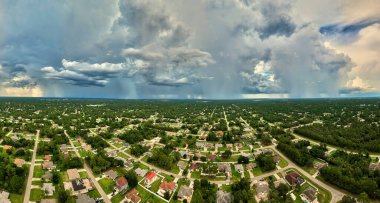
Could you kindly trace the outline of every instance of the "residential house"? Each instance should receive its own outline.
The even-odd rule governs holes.
[[[10,199],[9,198],[9,193],[5,191],[1,191],[0,194],[0,202],[3,203],[11,203]]]
[[[96,203],[95,199],[94,199],[90,197],[86,194],[79,194],[76,200],[76,203]]]
[[[86,145],[82,147],[84,151],[91,151],[92,149],[91,145]]]
[[[304,190],[305,191],[301,194],[301,198],[305,201],[303,202],[310,203],[318,203],[317,196],[317,190],[314,188],[310,186],[308,188]]]
[[[376,163],[370,163],[369,168],[371,170],[380,170],[380,162]]]
[[[51,161],[52,157],[49,155],[45,155],[44,158],[45,161]]]
[[[183,200],[182,201],[186,199],[188,201],[186,202],[191,202],[192,192],[193,194],[193,189],[185,185],[182,185],[178,191],[178,192],[177,196],[179,200]]]
[[[210,155],[206,155],[208,156],[206,157],[208,161],[213,161],[218,157],[214,154],[208,154]]]
[[[126,196],[127,202],[134,203],[138,203],[142,200],[141,199],[139,196],[139,193],[135,188],[133,189],[126,194]]]
[[[218,143],[214,145],[216,146],[215,147],[216,149],[224,147],[223,146],[223,144]]]
[[[255,196],[257,200],[257,202],[262,201],[260,200],[264,201],[268,200],[269,190],[269,186],[268,182],[264,181],[260,181],[255,184],[256,188],[256,196]]]
[[[304,181],[304,179],[297,173],[295,172],[292,172],[288,173],[285,177],[286,181],[287,179],[288,184],[292,186],[300,185],[305,182]]]
[[[317,162],[314,164],[314,168],[318,170],[319,170],[324,167],[328,165],[327,163],[323,162]]]
[[[54,164],[52,163],[54,162],[48,161],[44,161],[42,164],[42,168],[45,170],[51,170],[55,168]]]
[[[69,179],[70,180],[80,179],[80,175],[77,169],[68,169],[67,172]]]
[[[182,170],[186,169],[187,165],[187,163],[183,161],[179,161],[177,164],[178,167]]]
[[[3,148],[3,150],[8,151],[6,150],[11,150],[13,147],[9,145],[4,145]]]
[[[23,159],[16,158],[14,161],[14,163],[17,167],[21,167],[25,164],[25,160]]]
[[[136,174],[139,176],[144,177],[146,175],[147,171],[147,170],[139,168],[138,168],[136,169],[135,170]]]
[[[282,178],[279,179],[275,181],[274,180],[274,185],[276,188],[281,184],[286,184],[286,181]]]
[[[72,196],[73,195],[76,195],[86,193],[90,190],[94,189],[93,188],[89,179],[75,179],[77,180],[72,180],[69,182],[64,182],[64,189],[67,190],[71,191]]]
[[[149,184],[153,183],[156,179],[156,173],[153,171],[149,172],[145,177],[145,183],[149,185]]]
[[[55,185],[54,187],[52,183],[43,183],[42,191],[43,189],[45,193],[45,196],[53,196],[53,195],[55,191]]]
[[[123,176],[120,177],[115,180],[116,186],[116,188],[120,191],[122,191],[128,188],[128,183],[127,179]]]
[[[118,176],[118,175],[115,171],[111,169],[112,170],[109,170],[105,172],[104,173],[105,176],[113,180],[115,180]]]
[[[165,193],[168,192],[170,193],[174,191],[176,184],[175,182],[171,182],[163,181],[160,186],[159,189],[158,193],[162,195],[163,197]]]
[[[41,179],[46,182],[47,182],[51,181],[52,177],[53,176],[51,172],[46,172],[45,174],[41,176]]]
[[[258,165],[255,163],[250,163],[246,165],[246,169],[249,170],[255,169],[254,168]]]
[[[233,144],[226,144],[226,146],[228,149],[232,149],[233,151]]]
[[[199,169],[199,164],[192,162],[194,163],[191,163],[189,168],[191,172],[192,171],[195,171]]]
[[[244,168],[242,164],[236,164],[235,166],[235,170],[240,173],[244,173]]]
[[[281,157],[277,156],[279,155],[274,155],[276,156],[273,156],[273,161],[274,161],[276,165],[281,161]]]
[[[229,177],[231,174],[231,165],[228,163],[222,163],[218,164],[218,171],[224,173],[225,173],[226,177]]]
[[[55,199],[41,199],[40,203],[57,203],[57,200]]]
[[[231,193],[222,191],[223,190],[218,190],[217,195],[217,203],[231,203]]]

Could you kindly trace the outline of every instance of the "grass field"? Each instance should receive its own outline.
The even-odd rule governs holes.
[[[82,171],[80,172],[79,173],[81,178],[83,179],[88,178],[88,175],[86,171]]]
[[[113,181],[111,179],[107,178],[104,178],[98,181],[100,186],[101,186],[105,193],[108,194],[112,193],[114,189],[115,185]]]
[[[41,178],[41,177],[44,173],[42,169],[42,166],[40,165],[35,165],[33,173],[33,178]]]
[[[90,191],[86,194],[92,198],[100,198],[101,196],[99,192],[95,189]]]
[[[10,199],[12,203],[22,203],[23,201],[23,195],[11,193],[9,197],[9,199]]]
[[[40,189],[35,189],[35,188],[31,190],[30,197],[30,201],[41,201],[39,200],[43,199],[44,195],[44,191]]]
[[[262,174],[263,174],[263,173],[259,167],[257,167],[253,169],[253,174],[254,176],[258,176]]]

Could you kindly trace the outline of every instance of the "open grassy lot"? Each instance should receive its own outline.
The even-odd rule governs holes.
[[[98,181],[100,186],[101,186],[105,193],[108,194],[112,193],[114,189],[115,185],[115,183],[113,182],[114,181],[108,178],[104,178]]]
[[[41,178],[41,177],[44,173],[42,169],[42,166],[40,165],[35,165],[33,173],[33,178]]]
[[[41,186],[43,185],[43,182],[41,181],[32,181],[32,185],[36,185]]]
[[[278,167],[279,166],[282,168],[286,167],[287,165],[288,167],[288,162],[284,159],[280,159],[282,160],[278,163]]]
[[[43,199],[44,195],[44,191],[40,189],[32,189],[30,195],[30,201],[41,201],[39,200]]]
[[[23,195],[11,193],[9,197],[9,199],[10,199],[12,203],[22,203],[23,201]]]
[[[256,176],[262,175],[263,173],[259,167],[255,167],[253,170],[253,175]]]
[[[201,172],[199,171],[195,171],[191,173],[191,178],[194,178],[199,179],[201,176]]]

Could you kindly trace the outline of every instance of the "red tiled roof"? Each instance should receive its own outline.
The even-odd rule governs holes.
[[[154,173],[156,172],[152,171],[146,175],[146,179],[150,180],[154,178],[156,174]]]
[[[174,190],[175,184],[175,182],[169,182],[163,181],[160,186],[160,190],[161,189],[165,191],[170,191]]]

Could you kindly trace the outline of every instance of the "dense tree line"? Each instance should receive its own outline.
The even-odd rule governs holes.
[[[323,167],[320,171],[321,177],[330,183],[340,187],[346,190],[355,194],[366,193],[372,198],[380,199],[380,170],[374,171],[369,170],[369,164],[371,160],[368,154],[350,154],[343,151],[337,151],[328,158],[329,166]]]
[[[4,189],[10,192],[19,193],[17,194],[22,194],[22,193],[24,189],[24,180],[25,182],[27,176],[28,170],[27,166],[25,165],[22,167],[18,167],[14,164],[13,163],[9,157],[1,155],[0,158],[0,189]],[[2,151],[2,149],[1,148],[0,151],[0,155]]]
[[[194,183],[194,190],[193,195],[191,201],[191,203],[216,203],[216,198],[217,186],[204,179],[200,179],[202,180],[195,180]]]
[[[99,174],[102,172],[106,171],[111,168],[114,167],[118,166],[122,166],[124,165],[123,161],[116,159],[112,157],[108,157],[104,152],[104,151],[99,150],[97,154],[87,157],[86,157],[85,161],[89,164],[92,169],[94,173]]]
[[[171,170],[172,168],[181,158],[180,154],[177,152],[173,152],[169,149],[165,148],[158,148],[160,149],[156,149],[152,150],[152,156],[148,158],[148,162],[152,163],[162,168],[167,170]]]

